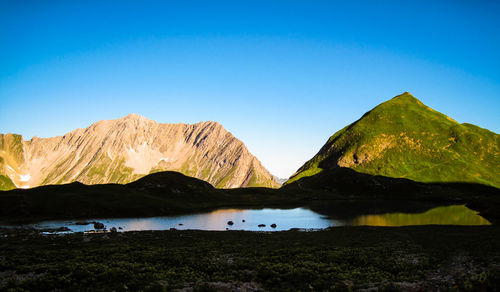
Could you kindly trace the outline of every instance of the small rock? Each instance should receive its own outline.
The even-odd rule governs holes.
[[[182,226],[183,226],[183,223],[180,223],[177,225]]]
[[[231,225],[230,226],[234,224],[233,221],[229,221],[228,220],[227,225]]]
[[[271,228],[276,228],[277,226],[277,225],[273,223],[273,224],[270,225]]]
[[[94,225],[94,229],[104,229],[104,227],[105,227],[103,223],[99,222],[95,222],[93,223]]]
[[[116,227],[112,227],[111,229],[110,227],[110,232],[114,233],[118,232],[117,231]]]
[[[246,222],[244,218],[242,221],[242,222]]]
[[[64,227],[54,228],[49,228],[39,230],[42,232],[51,233],[65,232],[70,231],[72,230],[67,227],[63,226]]]
[[[258,227],[265,227],[267,225],[263,224],[259,224]]]
[[[119,231],[120,230],[124,229],[122,227],[118,227]]]
[[[173,228],[168,229],[171,231],[174,231],[178,229],[172,227]]]
[[[87,225],[91,224],[91,222],[85,221],[79,221],[74,223],[76,224],[74,225]]]

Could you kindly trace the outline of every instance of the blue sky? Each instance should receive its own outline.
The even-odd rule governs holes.
[[[3,0],[0,4],[0,133],[19,133],[29,140],[32,136],[47,137],[60,135],[79,127],[85,127],[98,120],[119,118],[133,112],[163,123],[192,123],[208,120],[217,121],[243,141],[273,174],[286,178],[318,151],[328,137],[378,104],[407,90],[423,102],[461,122],[473,123],[498,133],[500,129],[500,3],[496,1],[108,1],[17,1]]]

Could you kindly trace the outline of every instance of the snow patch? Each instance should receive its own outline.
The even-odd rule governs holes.
[[[25,189],[27,189],[31,187],[29,185],[25,185],[20,188]]]
[[[133,146],[129,146],[129,151],[135,153],[135,150],[131,147]]]
[[[28,175],[20,175],[20,179],[18,179],[22,182],[26,182],[30,180],[31,178],[30,174],[26,174]]]
[[[168,162],[169,158],[167,157],[163,157],[159,159],[158,163],[160,163],[162,161]]]
[[[7,168],[13,172],[15,172],[15,170],[11,167],[8,165],[7,164]]]

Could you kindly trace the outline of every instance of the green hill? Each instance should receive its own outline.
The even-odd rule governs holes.
[[[469,124],[461,124],[447,116],[426,106],[409,93],[405,92],[379,105],[365,114],[358,120],[334,134],[314,157],[303,165],[286,183],[290,183],[304,177],[315,175],[323,170],[344,167],[352,168],[358,172],[397,178],[405,178],[421,182],[463,182],[484,184],[500,188],[500,135],[485,129]]]

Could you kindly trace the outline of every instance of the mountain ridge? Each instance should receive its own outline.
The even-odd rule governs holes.
[[[265,169],[257,158],[250,153],[244,144],[217,122],[209,121],[192,124],[163,124],[136,114],[130,114],[119,119],[98,121],[86,128],[78,128],[63,135],[47,138],[34,137],[30,140],[24,140],[20,134],[0,134],[0,189],[9,189],[15,187],[31,187],[41,185],[66,183],[74,181],[78,181],[89,184],[104,183],[127,183],[153,172],[169,170],[183,173],[190,176],[205,180],[217,187],[226,188],[252,186],[278,187],[277,183],[269,172]]]

